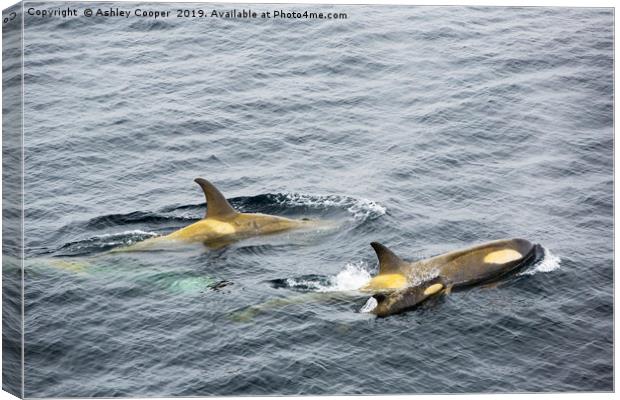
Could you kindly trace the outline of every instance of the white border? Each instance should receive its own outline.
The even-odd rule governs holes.
[[[313,4],[351,4],[416,5],[461,5],[484,6],[533,6],[556,7],[607,7],[615,8],[615,2],[608,0],[585,1],[565,0],[524,0],[516,1],[512,0],[502,1],[485,0],[455,1],[448,0],[440,1],[427,0],[423,1],[409,0],[372,0],[368,1],[352,0],[340,0],[332,2],[324,0],[307,0],[303,1],[295,0],[287,1],[273,0],[269,1],[249,0],[239,1],[223,0],[210,3],[232,3]],[[418,400],[446,400],[450,399],[473,400],[481,398],[492,400],[497,398],[502,399],[522,399],[569,400],[584,399],[593,400],[610,399],[616,397],[614,393],[559,393],[557,394],[518,394],[432,395],[404,395],[370,396],[372,399],[391,400],[409,399]],[[615,295],[615,274],[617,263],[615,256],[615,251],[620,241],[615,234],[616,219],[615,208],[616,203],[615,190],[615,166],[618,160],[618,155],[616,151],[615,124],[617,113],[615,106],[615,96],[616,90],[615,79],[617,68],[615,61],[615,43],[618,31],[614,25],[614,392],[616,385],[615,366],[619,365],[615,349],[615,345],[620,337],[615,322],[615,311],[618,305],[618,299]],[[298,399],[316,400],[328,398],[332,400],[340,400],[363,399],[369,396],[303,396]],[[166,1],[156,0],[143,1],[143,2],[154,3],[188,3],[191,1],[170,0]],[[9,0],[0,0],[0,6],[3,10],[18,2]],[[6,392],[0,390],[0,400],[12,399],[16,398]],[[243,397],[206,397],[210,399],[243,399]],[[245,397],[249,399],[264,400],[270,400],[274,397]],[[117,2],[135,3],[135,0],[113,0]],[[24,303],[22,294],[22,335],[23,333],[23,307]],[[22,100],[22,129],[24,121],[23,106]],[[22,161],[23,159],[23,142],[24,138],[22,133]],[[0,39],[0,53],[3,47]],[[0,171],[2,156],[0,151]],[[22,343],[22,363],[23,361],[23,341]],[[22,288],[24,283],[22,270]],[[23,191],[23,175],[22,177],[22,193]],[[101,1],[86,1],[85,2],[99,2]],[[22,378],[24,372],[22,366]],[[0,228],[0,239],[2,233]],[[0,356],[2,351],[0,345]],[[290,396],[286,398],[294,398]]]

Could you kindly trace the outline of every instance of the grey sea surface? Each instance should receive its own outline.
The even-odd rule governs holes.
[[[171,18],[26,17],[24,36],[25,238],[25,395],[29,397],[161,396],[599,391],[613,391],[613,9],[553,8],[165,4],[27,3],[26,8],[72,7],[171,10]],[[370,241],[379,241],[410,261],[496,239],[523,237],[545,247],[545,259],[495,286],[451,293],[412,311],[382,319],[359,312],[369,296],[355,290],[378,269]],[[212,180],[240,211],[337,221],[335,229],[285,233],[239,241],[217,250],[198,245],[167,251],[108,254],[104,251],[169,232],[201,219],[206,206],[195,177]],[[346,20],[176,18],[176,8],[207,10],[239,9],[345,12]]]

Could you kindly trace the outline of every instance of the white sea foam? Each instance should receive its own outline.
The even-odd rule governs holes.
[[[553,271],[559,269],[561,264],[561,258],[552,253],[551,251],[543,247],[544,254],[542,259],[537,263],[531,267],[524,271],[518,275],[532,275],[539,272],[543,272],[544,273]]]
[[[136,235],[153,237],[155,236],[159,236],[159,234],[154,232],[150,232],[139,230],[129,230],[131,231],[127,231],[116,233],[109,233],[96,236],[95,238],[100,238],[100,239],[112,237],[119,237],[134,236]]]
[[[315,280],[295,278],[286,278],[286,286],[290,288],[298,289],[300,288],[308,290],[312,290],[317,291],[324,286],[319,280]]]
[[[384,215],[386,212],[386,208],[379,204],[373,201],[367,199],[361,198],[363,199],[358,199],[349,207],[347,209],[353,216],[357,220],[364,220],[368,218],[375,218]]]
[[[157,233],[139,230],[131,230],[127,231],[114,233],[101,234],[91,238],[86,242],[97,243],[99,247],[118,246],[127,246],[152,237],[161,236]],[[78,249],[83,247],[87,248],[88,246],[77,245]]]
[[[323,279],[318,278],[314,279],[288,278],[285,284],[291,288],[301,288],[312,291],[321,292],[354,291],[358,289],[368,282],[372,278],[365,263],[360,262],[353,264],[347,264],[344,269],[334,276],[327,277]]]
[[[331,278],[331,285],[323,291],[350,291],[358,289],[368,282],[372,277],[366,267],[366,263],[361,262],[353,264],[347,264],[345,268],[335,276]]]
[[[285,193],[285,199],[283,203],[293,206],[302,206],[318,208],[330,208],[328,207],[344,208],[357,220],[364,220],[370,218],[376,218],[386,213],[386,208],[376,202],[363,198],[358,199],[344,196],[328,195],[323,196],[319,195],[313,195],[294,193]]]

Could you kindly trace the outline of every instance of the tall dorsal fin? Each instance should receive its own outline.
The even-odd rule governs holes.
[[[221,192],[212,184],[208,181],[202,178],[196,178],[194,181],[201,186],[206,198],[207,208],[205,218],[211,218],[220,219],[233,217],[239,213],[228,203],[228,202]]]
[[[403,273],[401,267],[407,264],[406,262],[396,255],[389,249],[383,245],[377,242],[372,242],[371,245],[375,251],[377,255],[379,262],[379,275],[382,274]]]

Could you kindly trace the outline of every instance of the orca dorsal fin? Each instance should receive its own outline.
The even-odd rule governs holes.
[[[205,218],[223,219],[230,218],[238,214],[238,213],[229,203],[220,191],[212,184],[208,181],[202,178],[196,178],[194,181],[199,184],[203,191],[204,192],[207,204],[207,209]]]
[[[383,274],[402,273],[402,267],[407,264],[406,262],[396,255],[389,249],[383,245],[377,242],[372,242],[371,245],[375,251],[377,255],[379,262],[379,274]]]

